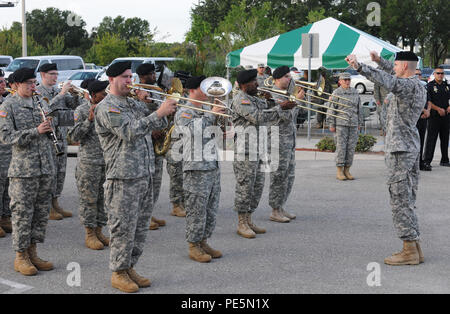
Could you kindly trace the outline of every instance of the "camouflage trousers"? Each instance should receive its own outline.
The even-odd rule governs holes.
[[[180,205],[184,206],[184,201],[183,178],[183,161],[177,162],[170,162],[168,161],[166,166],[167,172],[170,178],[170,184],[169,197],[171,203]]]
[[[261,160],[257,161],[233,161],[233,167],[236,180],[235,195],[234,210],[240,213],[252,213],[255,211],[259,204],[262,194],[264,188],[265,174],[261,169],[263,164]]]
[[[385,160],[388,170],[388,180],[387,182],[390,195],[390,202],[392,209],[393,220],[396,231],[399,238],[404,241],[412,241],[419,240],[420,235],[418,221],[417,217],[415,213],[416,206],[415,206],[418,187],[419,175],[419,153],[400,152],[394,153],[386,153]]]
[[[0,217],[5,216],[11,216],[10,205],[10,198],[8,192],[9,184],[9,180],[7,176],[7,168],[5,171],[1,170],[0,173]]]
[[[295,179],[295,149],[286,149],[288,150],[280,151],[279,157],[280,155],[278,168],[270,173],[269,205],[273,208],[280,208],[284,206],[291,192]]]
[[[44,176],[29,178],[10,178],[9,194],[11,198],[10,206],[12,215],[11,219],[13,231],[12,235],[13,249],[17,252],[24,252],[31,244],[44,242],[51,200],[51,196],[53,183],[53,176],[42,175]]]
[[[152,176],[153,188],[153,201],[154,205],[157,203],[159,196],[161,188],[163,172],[164,156],[156,156],[155,154],[155,172]]]
[[[135,266],[143,252],[144,247],[153,208],[152,177],[138,178],[140,179],[124,180],[116,179],[106,180],[104,187],[105,191],[105,206],[108,216],[108,224],[110,232],[110,262],[109,266],[111,271],[125,270]]]
[[[103,185],[105,181],[105,165],[98,165],[79,162],[76,167],[75,171],[75,175],[79,196],[79,214],[82,225],[89,228],[102,227],[106,226],[107,222],[107,215],[104,206],[104,192]]]
[[[336,156],[335,160],[336,162],[336,166],[339,167],[348,166],[348,167],[352,166],[355,150],[358,140],[358,127],[340,126],[336,126],[336,133],[335,137],[336,145]]]
[[[59,156],[54,155],[56,162],[56,166],[57,172],[55,176],[54,184],[53,189],[53,198],[58,198],[61,196],[63,189],[66,175],[67,155],[68,154],[63,154],[65,155]]]
[[[220,169],[205,171],[186,171],[183,178],[185,199],[186,221],[186,238],[187,242],[195,243],[211,237],[216,225],[216,217],[218,209],[221,189],[220,182]]]

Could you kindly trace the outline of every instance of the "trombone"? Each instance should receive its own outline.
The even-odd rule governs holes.
[[[271,93],[288,98],[289,101],[294,101],[292,102],[299,101],[305,103],[314,105],[324,107],[328,109],[328,107],[320,105],[310,102],[306,100],[296,98],[295,96],[288,93],[287,91],[283,90],[276,90],[272,88],[260,87],[258,87],[258,91]],[[347,121],[350,119],[335,115],[327,112],[323,112],[315,109],[300,105],[296,105],[299,107],[308,110],[327,115],[333,116],[333,117]],[[335,109],[332,110],[342,112],[344,113],[348,113],[347,112]]]
[[[139,86],[140,85],[146,85],[144,84],[131,84],[133,85],[128,85],[128,88],[132,89],[145,91],[165,96],[170,99],[174,99],[192,101],[198,103],[205,104],[211,106],[215,106],[220,107],[225,109],[229,109],[229,108],[225,106],[212,103],[193,99],[185,97],[183,97],[177,93],[170,94]],[[227,114],[214,112],[213,111],[186,105],[181,104],[177,103],[176,105],[180,107],[183,107],[203,112],[210,113],[221,116],[229,118],[232,116]],[[150,99],[156,101],[164,102],[164,100],[148,97]]]

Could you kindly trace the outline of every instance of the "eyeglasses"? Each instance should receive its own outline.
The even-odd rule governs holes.
[[[435,72],[436,75],[442,75],[445,73],[443,72]]]
[[[26,81],[22,83],[29,85],[27,86],[36,85],[37,84],[37,80],[32,80],[34,81]]]

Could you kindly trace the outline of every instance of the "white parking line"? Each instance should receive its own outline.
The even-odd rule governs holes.
[[[33,289],[33,287],[25,285],[0,278],[0,284],[2,284],[11,287],[11,289],[7,291],[2,293],[3,294],[18,294],[22,293],[31,289]]]

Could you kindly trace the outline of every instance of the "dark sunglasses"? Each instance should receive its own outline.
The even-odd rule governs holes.
[[[435,74],[443,75],[445,73],[443,72],[435,72]]]

